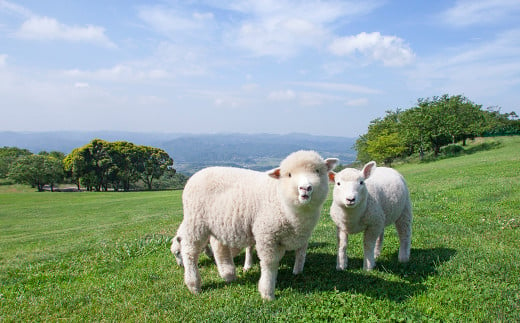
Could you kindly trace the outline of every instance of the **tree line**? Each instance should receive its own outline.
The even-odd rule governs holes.
[[[389,165],[397,158],[402,158],[417,154],[422,159],[426,153],[432,153],[437,158],[443,146],[460,142],[465,146],[466,140],[481,136],[516,135],[520,134],[520,121],[516,112],[506,113],[501,113],[499,107],[489,107],[483,110],[481,105],[476,104],[462,95],[450,96],[446,94],[442,96],[423,99],[418,99],[416,106],[406,110],[387,111],[385,116],[371,121],[367,133],[360,136],[356,142],[357,159],[362,162],[373,160]]]
[[[67,155],[57,152],[33,154],[28,150],[11,147],[0,148],[0,178],[11,180],[17,183],[28,184],[41,191],[48,185],[52,191],[57,183],[73,183],[80,189],[91,191],[106,191],[110,189],[127,191],[137,188],[144,188],[150,190],[157,188],[181,188],[186,180],[186,176],[176,173],[173,167],[173,160],[164,150],[153,147],[136,145],[125,141],[110,142],[99,139],[94,139],[89,143],[73,150]]]

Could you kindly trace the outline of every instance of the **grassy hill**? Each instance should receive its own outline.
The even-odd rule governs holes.
[[[183,271],[175,263],[168,249],[169,242],[182,218],[181,191],[125,193],[32,193],[18,187],[1,187],[0,196],[0,321],[55,321],[59,320],[112,321],[164,321],[256,321],[333,320],[362,321],[520,321],[520,137],[503,137],[473,143],[468,154],[431,163],[407,164],[398,167],[409,183],[414,209],[414,227],[411,261],[404,265],[397,262],[398,241],[393,227],[386,229],[385,242],[376,270],[367,273],[362,270],[362,235],[352,236],[349,245],[349,270],[342,272],[335,271],[336,246],[334,226],[328,215],[330,199],[326,204],[320,221],[311,239],[303,276],[292,276],[293,252],[285,255],[279,272],[275,302],[263,302],[257,291],[259,272],[258,260],[250,272],[241,273],[242,254],[237,259],[239,279],[228,285],[220,279],[213,261],[202,255],[200,262],[203,292],[196,296],[189,294],[183,283]]]

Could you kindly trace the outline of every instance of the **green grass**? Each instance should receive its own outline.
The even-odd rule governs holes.
[[[169,242],[182,218],[181,191],[122,193],[36,193],[21,186],[0,188],[0,322],[21,321],[202,321],[318,321],[323,320],[370,321],[520,321],[520,137],[502,137],[474,143],[474,153],[430,163],[399,165],[399,169],[408,180],[414,206],[414,226],[411,260],[407,265],[397,263],[398,242],[393,226],[387,229],[384,248],[375,271],[362,271],[361,235],[352,236],[349,245],[349,270],[342,272],[335,271],[336,243],[334,226],[328,215],[330,200],[326,203],[321,220],[312,236],[303,275],[292,276],[293,252],[286,253],[280,268],[274,302],[263,302],[257,291],[257,283],[260,275],[258,261],[249,273],[240,272],[243,254],[236,258],[239,273],[237,281],[229,284],[223,282],[218,275],[214,262],[203,255],[200,260],[203,293],[192,296],[183,285],[183,271],[175,263],[169,251]]]

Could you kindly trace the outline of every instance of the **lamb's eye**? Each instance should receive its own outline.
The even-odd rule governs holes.
[[[364,183],[364,181],[362,179],[360,182],[360,185],[363,185]]]
[[[292,174],[291,176],[291,173],[288,173],[288,177],[291,178]]]
[[[316,173],[320,174],[320,170],[318,169],[314,170],[316,171]]]
[[[339,182],[337,182],[337,185],[340,186],[342,184]]]

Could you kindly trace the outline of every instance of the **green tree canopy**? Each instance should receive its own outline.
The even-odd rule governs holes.
[[[60,183],[64,175],[62,160],[49,155],[28,155],[18,159],[16,163],[10,168],[9,177],[11,179],[18,183],[30,185],[36,187],[39,191],[43,191],[44,185],[50,185],[52,190],[55,184]]]
[[[145,183],[148,189],[152,189],[153,181],[163,175],[165,170],[170,169],[174,162],[164,150],[157,148],[145,146],[139,146],[125,141],[109,142],[99,139],[94,139],[88,144],[82,147],[74,149],[64,160],[65,169],[76,182],[78,186],[82,185],[89,190],[107,190],[110,185],[117,191],[121,188],[126,191],[130,189],[131,184],[141,180]]]
[[[474,103],[462,95],[450,96],[446,94],[442,96],[424,99],[418,99],[417,105],[406,110],[387,111],[384,117],[373,120],[368,127],[368,132],[359,137],[355,146],[358,153],[358,160],[365,162],[372,160],[381,161],[389,165],[396,158],[403,155],[410,155],[418,152],[422,158],[425,152],[432,151],[436,157],[443,146],[460,141],[465,145],[467,139],[483,135],[502,134],[520,134],[520,122],[516,113],[502,114],[498,108],[488,108],[486,112],[482,110],[482,106]]]
[[[22,149],[15,147],[2,147],[0,150],[0,178],[7,178],[11,165],[20,157],[32,155],[30,151],[26,149]]]

